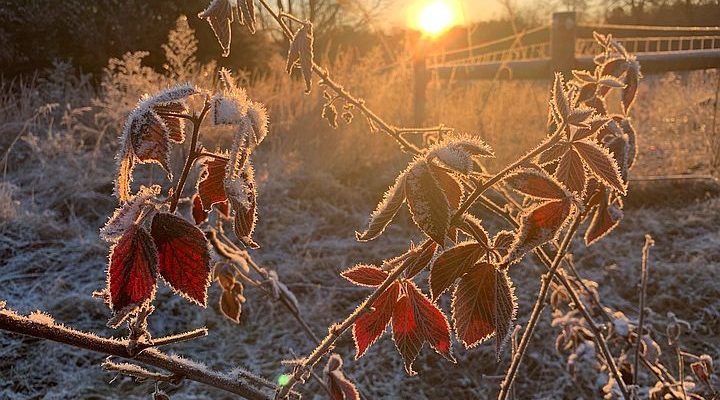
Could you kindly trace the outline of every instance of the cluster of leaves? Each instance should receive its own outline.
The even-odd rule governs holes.
[[[238,88],[228,70],[220,70],[220,79],[224,87],[212,96],[189,84],[180,85],[143,98],[127,118],[121,137],[121,145],[117,156],[118,172],[114,190],[121,204],[100,232],[102,237],[111,244],[106,298],[115,315],[110,322],[115,327],[128,316],[148,307],[155,295],[158,274],[176,292],[192,302],[205,307],[207,303],[207,290],[211,281],[211,259],[208,241],[204,233],[196,226],[207,222],[211,211],[215,209],[218,223],[231,218],[236,236],[246,247],[258,247],[252,238],[256,217],[256,192],[250,155],[267,134],[268,117],[263,105],[248,99],[244,89]],[[170,157],[172,143],[181,144],[186,141],[185,123],[189,119],[193,124],[190,153],[177,185],[163,193],[161,186],[143,187],[132,195],[133,170],[136,164],[156,163],[167,172],[168,179],[172,180]],[[234,128],[233,148],[220,152],[206,152],[198,142],[200,125],[210,111],[216,125],[228,125]],[[230,318],[237,322],[244,299],[242,286],[218,266],[215,277],[224,289],[219,308]],[[175,213],[188,173],[196,161],[202,161],[202,170],[192,202],[194,224]],[[205,98],[202,112],[190,114],[190,97],[201,95]]]
[[[602,237],[618,224],[621,217],[622,199],[627,187],[627,173],[634,159],[635,134],[627,115],[635,96],[640,75],[637,61],[610,37],[596,34],[596,38],[605,51],[597,60],[595,72],[574,71],[575,78],[566,84],[560,74],[556,74],[551,95],[549,118],[549,136],[544,145],[534,151],[532,162],[510,170],[499,180],[512,196],[522,196],[522,207],[515,216],[519,227],[513,231],[499,231],[492,237],[478,218],[463,208],[466,186],[482,184],[474,178],[480,158],[494,155],[487,145],[471,135],[451,136],[425,150],[401,173],[372,214],[367,228],[356,236],[361,241],[376,239],[382,233],[406,200],[415,225],[429,238],[422,246],[412,247],[403,255],[385,262],[382,266],[358,265],[344,272],[343,276],[357,285],[385,288],[371,303],[370,310],[359,316],[352,326],[358,358],[392,325],[393,338],[404,360],[408,373],[413,373],[412,362],[425,342],[446,358],[451,359],[448,319],[436,304],[445,291],[452,289],[451,318],[456,337],[468,349],[495,336],[498,357],[512,329],[517,307],[513,285],[507,273],[509,267],[540,246],[553,241],[570,221],[593,216],[585,235],[588,246]],[[624,115],[607,115],[606,98],[612,89],[621,90]],[[431,301],[412,279],[423,269],[428,269],[428,284]],[[405,273],[387,286],[390,272],[399,270]]]

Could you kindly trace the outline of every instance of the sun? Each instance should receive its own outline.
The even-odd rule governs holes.
[[[418,8],[416,20],[414,24],[418,28],[425,33],[434,37],[443,33],[455,24],[459,22],[459,17],[457,11],[453,5],[447,1],[437,0],[424,3]]]

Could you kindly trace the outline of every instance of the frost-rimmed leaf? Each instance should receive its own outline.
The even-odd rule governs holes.
[[[355,358],[359,359],[366,351],[385,331],[392,317],[400,291],[400,283],[394,282],[382,293],[374,300],[370,310],[359,316],[353,325],[352,332],[356,350],[356,354]]]
[[[245,166],[243,172],[236,177],[227,174],[224,182],[225,190],[229,201],[234,212],[234,231],[238,239],[246,246],[252,248],[258,248],[259,246],[252,238],[252,236],[257,219],[256,208],[257,210],[256,187],[254,177],[254,171],[249,161]]]
[[[249,138],[249,145],[253,148],[258,146],[268,134],[268,130],[269,120],[266,108],[261,103],[250,101],[248,105],[247,115],[248,115],[253,134]]]
[[[628,115],[629,111],[635,100],[637,93],[640,76],[640,64],[635,60],[631,62],[626,74],[625,84],[622,94],[621,102],[624,114]]]
[[[203,163],[203,167],[198,184],[198,194],[202,203],[204,211],[210,211],[213,204],[225,202],[227,199],[224,182],[227,164],[227,160],[216,158],[207,158]]]
[[[471,172],[474,163],[472,157],[493,157],[494,154],[491,148],[481,140],[473,136],[467,135],[454,135],[431,147],[426,157],[429,161],[435,158],[449,168],[464,174]]]
[[[198,14],[198,17],[202,19],[206,19],[210,25],[223,51],[222,56],[226,57],[230,54],[231,32],[231,23],[233,20],[233,16],[231,0],[213,0],[207,8]],[[238,0],[242,2],[243,0]]]
[[[583,160],[589,171],[599,180],[605,184],[621,193],[626,194],[626,187],[621,177],[617,163],[607,149],[603,148],[592,142],[584,140],[582,141],[573,142],[574,147]]]
[[[623,216],[623,212],[621,208],[621,204],[609,204],[608,194],[603,190],[599,204],[587,229],[584,236],[586,246],[590,246],[611,232],[619,223]]]
[[[569,199],[559,200],[546,202],[522,214],[520,227],[518,231],[517,237],[510,250],[505,262],[513,262],[520,259],[523,255],[537,247],[546,243],[554,239],[558,234],[567,220],[572,208],[572,203]]]
[[[506,272],[497,270],[494,265],[487,263],[480,263],[461,278],[453,294],[452,301],[452,309],[453,323],[456,334],[466,348],[471,348],[494,336],[496,337],[496,355],[498,359],[503,346],[509,336],[517,311],[517,299],[514,292],[514,288]]]
[[[486,248],[490,247],[489,241],[489,237],[488,233],[482,225],[482,221],[478,218],[470,214],[466,213],[463,217],[463,223],[461,229],[467,233],[475,239],[478,243],[482,245]]]
[[[447,197],[442,188],[432,173],[428,164],[423,160],[417,160],[406,174],[406,195],[413,220],[420,229],[437,243],[442,246],[449,227],[450,217],[450,205]]]
[[[154,111],[158,114],[165,124],[169,132],[169,139],[176,143],[183,143],[185,139],[185,120],[182,118],[167,114],[186,114],[189,110],[188,106],[183,102],[171,102],[163,104],[158,104],[152,107]]]
[[[405,274],[406,278],[410,279],[426,268],[429,264],[435,254],[437,247],[437,242],[429,241],[420,247],[413,247],[407,256],[403,261],[403,268],[405,268]]]
[[[202,202],[199,195],[195,194],[192,198],[192,206],[191,213],[194,221],[196,225],[198,225],[206,221],[209,215],[209,214],[203,207]]]
[[[588,127],[578,128],[580,129],[575,130],[572,136],[572,140],[576,141],[585,139],[590,137],[594,135],[609,123],[610,119],[604,116],[597,115],[588,121]]]
[[[314,61],[313,46],[314,37],[313,32],[313,24],[309,21],[305,21],[294,35],[289,48],[287,60],[286,71],[290,74],[298,60],[305,83],[307,94],[311,91],[312,70]]]
[[[371,287],[376,287],[381,285],[388,277],[388,272],[385,271],[375,266],[371,265],[360,264],[340,273],[344,278],[357,285]]]
[[[158,253],[158,271],[170,287],[187,299],[203,307],[207,306],[207,290],[210,284],[210,257],[207,240],[203,232],[182,218],[168,213],[159,213],[154,216],[151,227],[151,234]]]
[[[572,146],[570,148],[562,157],[555,172],[555,177],[571,191],[581,195],[585,193],[586,185],[586,179],[585,168],[582,160]]]
[[[584,108],[577,108],[572,110],[567,119],[568,124],[575,126],[585,126],[586,122],[591,116],[595,110],[591,108],[582,107]]]
[[[432,299],[436,301],[442,293],[446,290],[459,278],[466,273],[479,261],[485,247],[476,242],[467,241],[457,245],[441,253],[433,263],[430,270],[429,285]]]
[[[108,291],[110,295],[110,305],[115,314],[121,314],[126,316],[152,300],[155,294],[158,259],[158,254],[151,236],[143,227],[133,224],[125,232],[117,243],[112,248],[110,254],[110,264],[108,270]]]
[[[354,384],[345,376],[342,370],[343,362],[340,354],[332,353],[329,358],[324,371],[326,379],[326,383],[330,391],[331,400],[360,400],[360,395]]]
[[[141,164],[150,163],[155,163],[161,166],[168,174],[168,178],[171,179],[171,175],[169,165],[169,155],[170,147],[169,130],[161,118],[153,110],[146,110],[145,112],[134,116],[129,126],[128,131],[132,152],[136,158]]]
[[[505,183],[516,191],[528,196],[541,199],[563,199],[568,197],[568,193],[564,187],[555,179],[543,171],[536,169],[521,169],[516,172],[514,172],[504,179]]]
[[[254,0],[237,0],[238,5],[242,14],[242,19],[243,23],[247,26],[251,34],[255,34],[256,16],[255,9]]]
[[[561,158],[563,154],[567,151],[568,147],[568,143],[559,143],[552,146],[548,149],[542,152],[538,157],[537,161],[540,166],[543,166],[555,162]]]
[[[387,226],[393,219],[405,200],[405,192],[406,180],[405,173],[402,173],[396,180],[393,186],[388,189],[383,198],[371,215],[367,229],[363,232],[356,232],[356,237],[358,241],[368,241],[376,238],[381,235]]]
[[[241,88],[236,88],[231,91],[227,91],[218,94],[213,97],[213,120],[216,125],[235,125],[243,123],[247,123],[246,118],[248,110],[249,104],[245,90]]]
[[[104,226],[100,230],[100,236],[105,242],[116,243],[129,227],[133,225],[142,212],[145,205],[155,196],[160,194],[161,188],[158,184],[150,187],[142,186],[137,194],[133,196],[124,204],[117,208]]]
[[[456,362],[451,353],[451,347],[449,325],[446,317],[417,287],[414,283],[408,281],[404,283],[405,294],[400,297],[396,303],[392,318],[392,329],[394,342],[403,359],[406,372],[410,375],[416,374],[412,366],[423,345],[427,342],[436,352],[452,362]]]
[[[565,89],[564,78],[563,80],[562,74],[556,72],[555,74],[552,93],[552,103],[553,107],[561,121],[566,121],[571,112],[570,106]]]

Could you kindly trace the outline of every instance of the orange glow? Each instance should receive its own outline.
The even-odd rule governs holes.
[[[455,25],[461,24],[461,13],[458,6],[454,2],[447,0],[431,0],[418,3],[410,8],[408,16],[410,27],[420,30],[429,36],[436,37],[443,33]]]

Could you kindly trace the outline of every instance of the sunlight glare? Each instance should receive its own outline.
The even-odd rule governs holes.
[[[450,27],[458,22],[458,18],[457,13],[453,6],[447,1],[438,0],[422,5],[418,12],[416,25],[422,31],[431,36],[437,36],[447,31]]]

